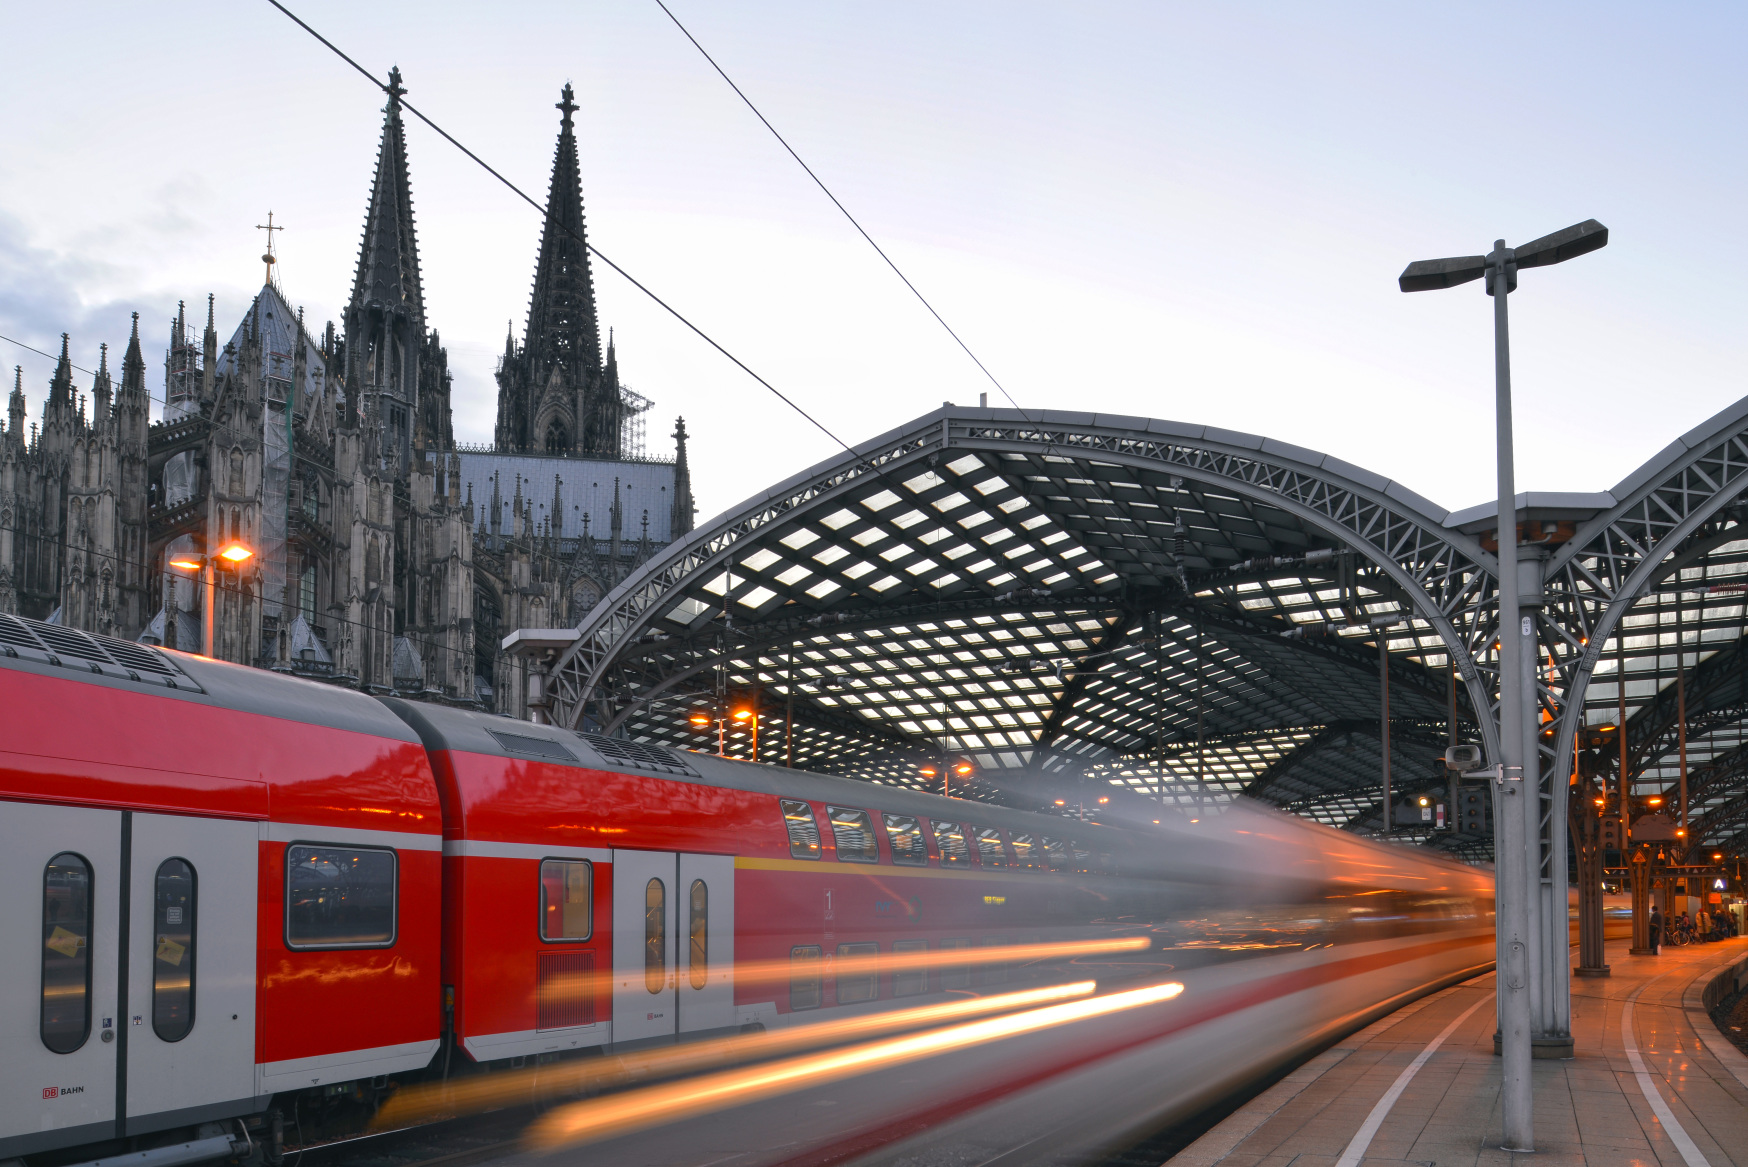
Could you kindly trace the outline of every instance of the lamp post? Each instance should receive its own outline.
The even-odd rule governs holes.
[[[169,561],[169,566],[186,571],[200,572],[202,581],[202,655],[211,658],[214,654],[214,614],[216,591],[216,568],[221,562],[235,570],[255,554],[243,543],[234,539],[224,543],[214,555],[182,555]]]
[[[1541,939],[1532,934],[1531,894],[1539,875],[1541,851],[1539,832],[1540,771],[1536,741],[1533,618],[1520,615],[1507,302],[1521,268],[1553,265],[1603,247],[1608,242],[1608,230],[1596,220],[1588,220],[1514,249],[1497,239],[1491,254],[1411,262],[1398,279],[1402,292],[1443,289],[1484,277],[1486,293],[1494,297],[1498,511],[1499,676],[1500,680],[1499,749],[1496,768],[1499,811],[1495,842],[1499,908],[1496,935],[1501,1035],[1504,1150],[1533,1150],[1532,1049],[1532,948]],[[1554,822],[1564,819],[1565,807],[1552,807]]]

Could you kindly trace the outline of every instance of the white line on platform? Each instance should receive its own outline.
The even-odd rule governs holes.
[[[1624,1048],[1644,1096],[1661,1124],[1689,1167],[1710,1167],[1708,1161],[1679,1122],[1657,1088],[1652,1076],[1641,1057],[1633,1032],[1634,1002],[1651,981],[1647,981],[1631,993],[1624,1004],[1622,1018],[1622,1035]]]
[[[1492,997],[1491,993],[1471,1005],[1434,1038],[1398,1076],[1392,1085],[1374,1107],[1337,1162],[1336,1167],[1358,1167],[1383,1121],[1413,1078],[1448,1037],[1483,1004]]]

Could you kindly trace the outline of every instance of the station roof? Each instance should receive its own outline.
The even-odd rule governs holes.
[[[1388,662],[1392,785],[1399,795],[1446,792],[1441,756],[1453,724],[1461,740],[1475,740],[1470,688],[1454,675],[1447,636],[1484,668],[1493,634],[1481,615],[1492,589],[1490,506],[1454,515],[1393,482],[1318,453],[1246,434],[1139,418],[946,406],[759,494],[666,549],[601,603],[556,671],[558,697],[573,725],[644,739],[753,757],[753,719],[735,720],[735,710],[758,710],[758,759],[893,784],[941,789],[944,769],[953,794],[1032,806],[1112,798],[1133,808],[1174,804],[1192,815],[1242,793],[1349,830],[1381,826],[1382,659]],[[1608,494],[1526,495],[1518,516],[1559,540],[1626,505],[1643,470]],[[1627,626],[1630,715],[1655,706],[1675,675],[1641,625],[1672,604],[1650,595]],[[1742,636],[1740,596],[1708,615],[1707,646]],[[1475,858],[1489,850],[1483,839],[1441,835],[1439,843]],[[1611,695],[1600,667],[1587,701],[1596,722]],[[1738,718],[1731,742],[1700,748],[1748,762]],[[1647,781],[1660,780],[1663,755],[1646,746]],[[1436,612],[1415,597],[1440,596]]]

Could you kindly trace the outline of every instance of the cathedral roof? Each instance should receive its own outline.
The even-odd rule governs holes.
[[[572,119],[575,109],[572,87],[567,83],[562,91],[560,136],[557,144],[524,345],[537,373],[544,374],[549,366],[564,365],[591,373],[601,368],[601,347],[586,237],[577,148]]]
[[[261,339],[262,368],[258,371],[262,376],[290,383],[294,380],[295,360],[300,331],[297,311],[289,305],[275,285],[264,285],[219,356],[219,373],[228,376],[236,374],[238,356],[243,351],[245,338],[251,333]],[[303,410],[320,400],[328,382],[326,364],[315,336],[303,329],[302,342],[306,351],[306,398],[296,406]],[[269,393],[272,400],[284,400],[278,393]]]
[[[351,302],[355,307],[375,301],[391,307],[404,307],[418,333],[424,333],[422,296],[400,96],[403,92],[398,68],[391,71],[388,102]]]

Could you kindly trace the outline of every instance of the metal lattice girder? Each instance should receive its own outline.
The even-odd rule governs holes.
[[[987,770],[1072,773],[1181,746],[1185,741],[1376,718],[1378,636],[1388,638],[1396,708],[1406,719],[1444,719],[1448,665],[1465,677],[1464,711],[1488,705],[1486,668],[1474,665],[1493,591],[1492,559],[1471,537],[1443,526],[1444,512],[1391,483],[1322,455],[1240,434],[1127,418],[947,408],[778,486],[678,543],[609,595],[580,627],[577,645],[556,665],[552,691],[569,723],[684,740],[684,703],[731,690],[759,692],[795,723],[878,726],[878,734],[805,735],[809,764],[887,781],[948,742]],[[1393,611],[1407,621],[1382,633],[1368,622]]]

